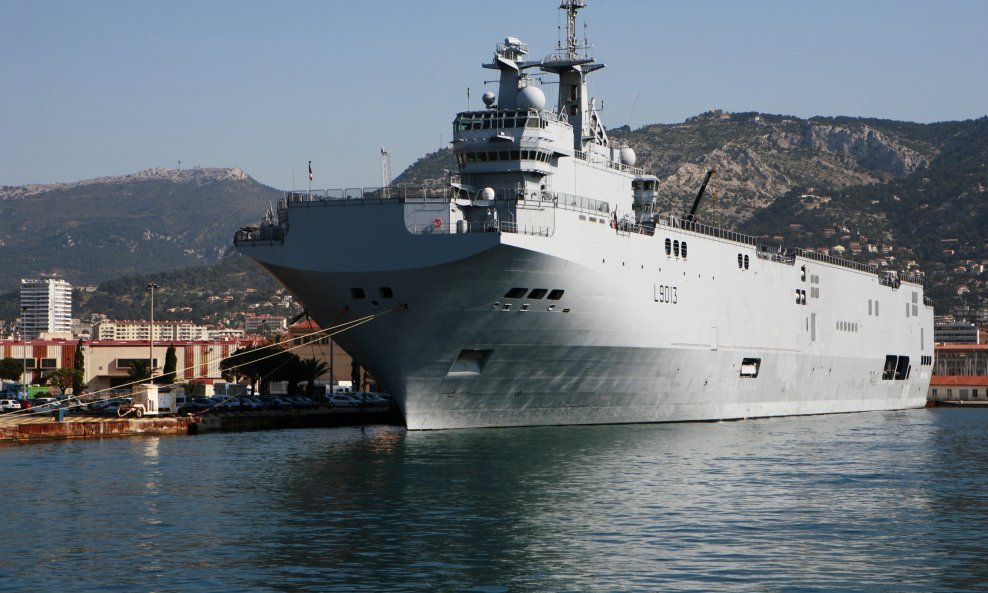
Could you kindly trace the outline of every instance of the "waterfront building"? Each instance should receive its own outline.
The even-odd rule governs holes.
[[[255,345],[251,340],[190,340],[164,344],[154,343],[153,354],[155,368],[162,369],[168,347],[174,344],[176,356],[176,383],[195,381],[207,384],[224,381],[220,367],[221,361],[241,347]],[[83,342],[84,363],[84,383],[90,392],[122,386],[130,382],[129,372],[131,360],[147,361],[149,353],[149,344],[145,341],[108,340]],[[74,340],[54,339],[23,342],[0,342],[0,358],[23,359],[27,368],[29,384],[45,384],[46,372],[58,368],[73,368],[78,342]]]
[[[66,280],[48,277],[21,279],[20,290],[20,302],[21,312],[20,331],[23,339],[33,340],[42,337],[71,337],[72,323],[72,287]]]
[[[321,381],[350,381],[351,375],[352,357],[345,351],[330,337],[324,333],[320,333],[320,327],[313,321],[304,321],[295,324],[288,328],[287,336],[288,344],[284,346],[302,359],[307,359],[311,358],[325,362],[333,370],[317,378]]]
[[[988,376],[940,376],[934,375],[931,379],[929,399],[936,401],[988,401]]]
[[[973,323],[959,321],[946,323],[939,323],[934,326],[934,341],[938,343],[969,344],[981,344],[979,327]]]
[[[287,319],[283,316],[278,316],[266,314],[248,314],[245,318],[245,325],[244,329],[247,334],[255,333],[264,334],[269,334],[282,333],[288,329]]]
[[[113,340],[120,340],[149,341],[150,323],[145,320],[134,321],[124,320],[101,320],[93,326],[93,339],[98,341]],[[183,341],[196,341],[209,339],[209,333],[207,327],[202,325],[196,325],[188,321],[154,321],[154,342]]]
[[[935,344],[934,374],[931,378],[928,399],[936,401],[960,401],[988,400],[988,344]]]
[[[934,375],[947,376],[988,376],[988,344],[936,344],[935,351]]]

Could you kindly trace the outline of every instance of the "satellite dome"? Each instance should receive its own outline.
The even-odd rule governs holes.
[[[495,199],[495,192],[493,188],[489,187],[486,187],[481,190],[480,195],[480,199],[489,201]]]
[[[483,103],[488,107],[491,107],[495,103],[496,97],[494,93],[490,91],[486,91],[488,92],[483,93],[482,98]]]
[[[629,166],[634,166],[636,162],[636,155],[633,149],[628,146],[622,146],[620,150],[620,159],[623,164]]]
[[[517,102],[519,108],[524,109],[530,109],[543,110],[546,103],[546,99],[544,94],[538,87],[532,86],[527,86],[519,91]]]

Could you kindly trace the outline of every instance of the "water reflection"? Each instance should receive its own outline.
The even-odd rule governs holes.
[[[31,511],[6,514],[0,537],[0,590],[35,590],[40,581],[59,591],[139,590],[154,591],[383,591],[980,591],[988,578],[979,554],[988,544],[988,462],[975,453],[988,425],[988,412],[914,411],[727,423],[513,429],[412,433],[392,428],[301,430],[62,443],[0,449],[0,470],[12,507]],[[23,550],[46,550],[23,563]]]

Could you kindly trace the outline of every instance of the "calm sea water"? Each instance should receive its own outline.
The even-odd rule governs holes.
[[[300,430],[46,443],[0,447],[0,591],[198,592],[247,591],[767,591],[988,591],[988,455],[988,411],[941,409],[720,423],[475,430],[411,433],[388,427]]]

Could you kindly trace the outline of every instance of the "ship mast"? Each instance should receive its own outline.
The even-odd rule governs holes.
[[[586,6],[585,0],[561,0],[560,9],[566,10],[567,25],[566,54],[567,60],[575,60],[578,58],[577,49],[578,49],[576,35],[576,23],[577,11]]]

